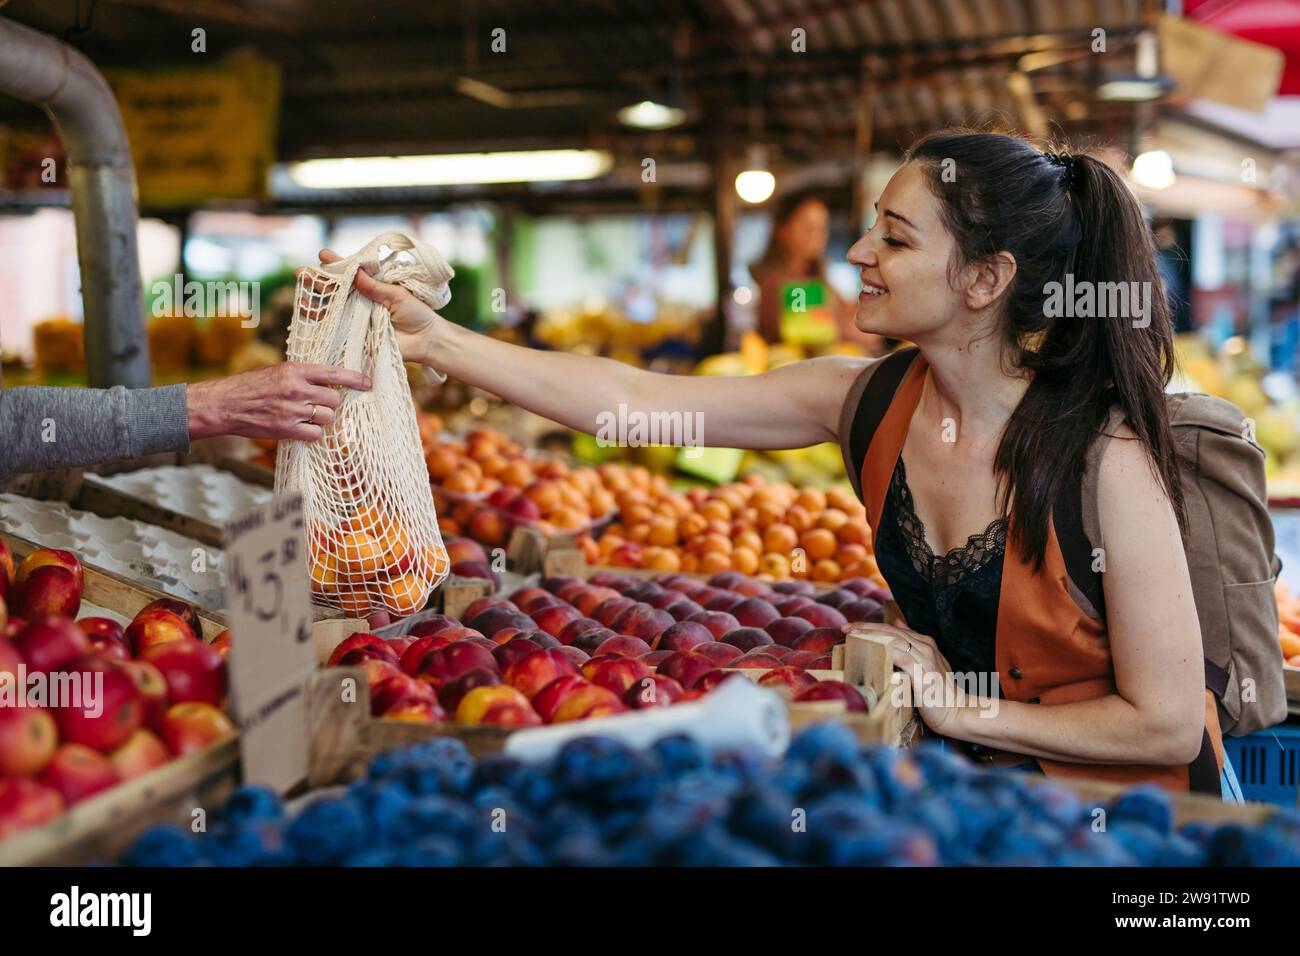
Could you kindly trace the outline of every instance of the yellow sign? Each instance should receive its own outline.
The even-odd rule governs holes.
[[[107,76],[119,103],[136,168],[140,200],[142,207],[184,207],[216,199],[259,198],[266,194],[268,170],[275,157],[280,93],[279,67],[256,59],[206,68],[162,71],[108,71]]]

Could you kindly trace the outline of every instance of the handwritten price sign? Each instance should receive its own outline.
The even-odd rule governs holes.
[[[224,526],[227,602],[231,633],[230,678],[232,712],[240,728],[244,779],[285,791],[307,775],[308,735],[305,686],[316,664],[311,632],[311,608],[306,569],[301,495],[276,498],[272,502],[244,513]]]

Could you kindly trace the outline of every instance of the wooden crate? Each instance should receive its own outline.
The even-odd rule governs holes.
[[[196,805],[213,809],[238,785],[239,740],[233,737],[192,754],[179,757],[149,773],[117,785],[74,806],[54,820],[0,842],[0,866],[81,863],[112,856],[122,851],[133,836],[164,814],[184,812],[185,817]],[[146,604],[169,595],[94,566],[83,565],[83,600],[126,617],[132,617]],[[196,608],[205,640],[210,641],[227,627],[222,614]],[[19,561],[38,546],[26,540],[0,531]]]

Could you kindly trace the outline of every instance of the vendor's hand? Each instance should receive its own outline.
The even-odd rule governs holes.
[[[362,269],[357,269],[354,281],[356,288],[369,299],[386,307],[390,314],[400,352],[405,361],[421,364],[430,364],[428,360],[439,322],[445,321],[431,308],[400,285],[378,281]],[[324,265],[340,260],[342,256],[328,249],[319,251],[320,260]]]
[[[904,626],[865,622],[845,624],[842,629],[847,634],[858,634],[889,638],[894,667],[906,674],[911,683],[912,701],[927,727],[936,732],[951,720],[958,708],[957,703],[962,700],[952,675],[952,669],[932,638],[914,631]]]
[[[332,423],[342,398],[339,387],[367,391],[372,385],[363,373],[340,367],[285,363],[221,379],[191,384],[186,388],[191,440],[221,435],[312,441],[322,438],[324,427]]]

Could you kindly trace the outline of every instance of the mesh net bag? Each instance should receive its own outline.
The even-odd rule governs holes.
[[[335,418],[318,442],[281,441],[277,451],[275,492],[301,492],[313,601],[359,617],[382,610],[401,617],[419,611],[448,572],[449,560],[438,527],[410,386],[387,308],[366,298],[352,285],[356,270],[363,268],[379,280],[400,285],[437,310],[451,299],[447,283],[454,273],[435,248],[389,232],[349,258],[300,272],[287,350],[289,361],[349,367],[367,374],[373,386],[368,393],[345,389]]]

